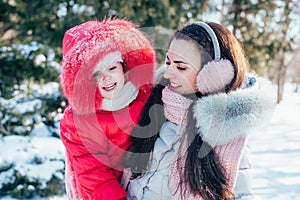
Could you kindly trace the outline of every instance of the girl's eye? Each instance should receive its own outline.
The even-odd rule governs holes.
[[[185,67],[177,66],[177,69],[180,70],[185,70],[186,68]]]
[[[166,65],[170,65],[171,63],[168,61],[165,62]]]
[[[100,72],[98,72],[100,71],[96,72],[91,76],[95,79],[98,79],[99,75],[100,77]]]
[[[108,69],[111,71],[117,68],[116,66],[113,66]]]

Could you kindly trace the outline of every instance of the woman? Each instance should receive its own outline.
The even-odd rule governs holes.
[[[128,21],[119,19],[107,19],[102,21],[89,21],[69,29],[65,34],[63,41],[63,66],[61,76],[63,91],[69,102],[60,123],[60,133],[62,141],[66,149],[66,187],[68,199],[79,199],[116,200],[126,198],[126,193],[119,183],[123,169],[121,160],[124,152],[130,144],[129,135],[132,129],[136,125],[141,112],[152,90],[153,72],[155,68],[155,51],[145,34],[138,30],[134,24]]]
[[[125,171],[122,182],[123,186],[128,192],[127,199],[230,199],[240,196],[243,192],[233,192],[238,174],[238,168],[246,148],[247,136],[257,127],[271,118],[276,101],[275,94],[267,81],[246,76],[248,64],[239,43],[232,33],[223,26],[212,22],[208,23],[198,22],[189,25],[176,32],[174,37],[171,41],[166,57],[166,69],[161,82],[155,87],[144,108],[138,126],[132,132],[132,144],[129,148],[124,163]]]

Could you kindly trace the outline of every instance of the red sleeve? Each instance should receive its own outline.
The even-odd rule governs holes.
[[[107,200],[107,199],[116,200],[121,199],[126,197],[126,193],[122,187],[119,182],[119,175],[121,175],[121,172],[114,172],[117,171],[103,164],[96,159],[91,155],[74,159],[73,166],[78,166],[74,168],[75,172],[75,176],[80,189],[79,194],[84,199]]]
[[[88,117],[80,119],[74,119],[71,109],[67,109],[61,122],[60,127],[62,141],[66,148],[67,156],[72,167],[75,180],[74,184],[80,197],[84,199],[106,199],[114,200],[121,199],[126,197],[126,193],[119,183],[119,180],[121,173],[102,163],[109,163],[110,161],[106,153],[108,148],[107,144],[107,140],[101,139],[101,131],[97,125],[91,126],[93,119]],[[79,131],[83,129],[87,130],[83,132],[89,133],[90,137],[86,136]],[[99,134],[90,134],[96,132]]]

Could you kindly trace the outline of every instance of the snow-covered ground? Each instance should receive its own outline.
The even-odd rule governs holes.
[[[273,118],[269,124],[252,135],[249,140],[252,149],[253,171],[254,176],[253,181],[253,189],[256,200],[300,199],[300,125],[299,121],[300,115],[300,93],[294,93],[295,86],[287,85],[282,103],[277,105]],[[58,171],[64,166],[61,160],[64,156],[64,148],[59,138],[47,137],[45,133],[40,136],[25,137],[17,136],[10,136],[0,139],[0,164],[3,165],[3,162],[12,163],[17,163],[17,167],[26,174],[31,174],[32,178],[37,178],[43,180],[48,180],[50,176]],[[55,158],[56,162],[44,162],[43,165],[32,162],[28,162],[28,160],[43,160],[47,158]],[[61,200],[66,199],[65,195],[49,198],[50,200]],[[2,176],[0,175],[0,183],[12,177]],[[8,197],[5,197],[0,200],[12,199]],[[61,176],[61,173],[57,173],[56,176]]]
[[[300,93],[293,93],[294,87],[286,87],[282,102],[277,105],[273,118],[269,124],[265,127],[251,136],[249,141],[252,149],[253,171],[254,178],[253,179],[253,188],[256,200],[263,200],[300,199],[300,122]]]

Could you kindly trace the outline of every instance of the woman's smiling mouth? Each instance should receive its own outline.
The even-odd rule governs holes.
[[[174,88],[180,87],[179,86],[179,85],[175,83],[172,83],[171,81],[170,86]]]

